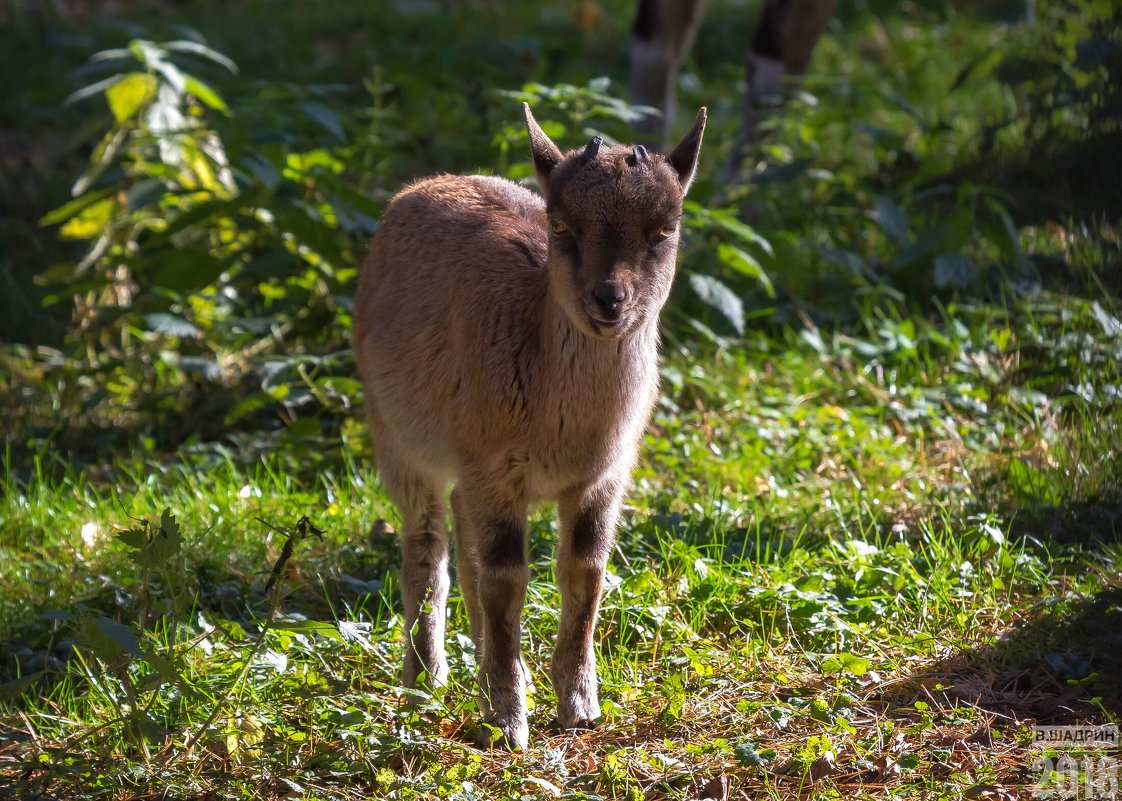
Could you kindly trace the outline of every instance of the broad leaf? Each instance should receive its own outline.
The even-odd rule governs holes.
[[[213,283],[227,267],[228,262],[218,258],[202,248],[186,248],[178,250],[166,250],[152,256],[152,268],[149,275],[151,285],[179,292],[199,291]]]
[[[691,287],[701,300],[721,313],[729,322],[739,335],[744,333],[745,319],[743,302],[731,288],[712,276],[695,273],[689,276],[689,283]]]
[[[182,539],[177,521],[168,508],[164,508],[158,527],[148,525],[119,532],[116,536],[117,540],[133,550],[131,557],[135,563],[144,568],[155,567],[180,553],[182,549]]]
[[[964,253],[943,253],[934,258],[934,281],[936,286],[940,288],[951,285],[961,288],[971,285],[978,278],[978,266],[972,257]]]
[[[139,641],[132,629],[108,618],[99,616],[85,619],[80,627],[79,635],[81,642],[93,651],[96,656],[104,661],[112,661],[123,653],[136,657],[143,656]]]
[[[203,57],[223,66],[232,73],[237,74],[239,70],[235,63],[228,57],[200,43],[187,40],[177,40],[164,43],[164,47],[169,51],[189,53]]]
[[[39,226],[50,226],[67,220],[87,207],[115,192],[111,187],[93,192],[87,193],[64,204],[50,211],[39,220]]]
[[[758,261],[744,250],[732,245],[723,243],[718,246],[718,257],[724,264],[739,273],[755,280],[761,284],[769,298],[775,298],[775,292],[772,282]]]
[[[906,215],[896,203],[886,196],[876,196],[874,203],[875,218],[879,226],[896,245],[904,245],[908,239],[908,225]]]
[[[226,104],[220,95],[212,88],[200,80],[191,76],[185,76],[185,89],[187,93],[193,96],[210,108],[229,115],[229,110]]]
[[[340,141],[346,141],[346,134],[337,114],[324,104],[316,102],[305,102],[299,105],[304,114],[335,136]]]
[[[156,78],[149,73],[132,72],[106,89],[105,93],[108,103],[117,123],[122,123],[133,117],[140,108],[155,97],[157,86]]]
[[[145,321],[151,331],[182,337],[193,337],[201,335],[201,330],[193,324],[181,317],[166,313],[154,313],[145,315]]]
[[[61,227],[59,234],[62,239],[83,240],[91,239],[99,235],[112,219],[117,207],[117,201],[110,197],[98,201],[86,207],[78,214],[70,219]]]
[[[847,652],[842,652],[825,657],[820,665],[820,670],[824,673],[830,674],[837,673],[845,673],[856,676],[863,675],[868,672],[870,665],[869,660],[859,657]]]
[[[345,641],[343,637],[336,626],[330,623],[307,620],[293,620],[289,621],[278,621],[273,623],[271,628],[307,635],[320,636],[341,641]]]

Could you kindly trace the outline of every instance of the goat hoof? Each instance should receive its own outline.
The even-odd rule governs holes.
[[[598,719],[602,716],[598,701],[595,696],[585,697],[575,694],[567,698],[563,698],[559,705],[557,719],[558,723],[563,730],[590,730],[596,728]]]
[[[502,721],[496,717],[492,716],[486,719],[481,727],[476,740],[477,746],[483,749],[499,749],[511,751],[527,749],[529,740],[528,725],[525,720]]]
[[[595,729],[598,725],[596,720],[591,718],[576,718],[566,722],[559,721],[559,724],[563,730],[570,731],[587,731]]]

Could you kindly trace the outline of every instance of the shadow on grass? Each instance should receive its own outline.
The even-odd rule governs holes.
[[[50,687],[64,676],[67,662],[75,656],[77,621],[84,616],[105,617],[134,627],[140,608],[155,608],[144,627],[153,631],[203,619],[221,629],[234,626],[253,631],[268,614],[269,598],[265,589],[276,553],[263,562],[246,555],[228,558],[207,556],[186,565],[185,578],[194,599],[179,615],[172,611],[170,593],[157,582],[146,588],[135,583],[140,568],[89,566],[86,587],[94,588],[43,609],[34,619],[0,627],[0,693],[14,699],[29,682],[28,676],[40,684],[40,696],[47,697]],[[380,593],[389,573],[395,569],[399,553],[395,537],[371,534],[363,547],[339,547],[330,543],[298,546],[297,556],[284,565],[285,590],[280,613],[331,622],[348,610],[375,621],[387,613]]]
[[[1059,599],[1040,603],[1035,617],[989,646],[956,653],[890,687],[881,700],[909,705],[921,699],[944,711],[964,703],[995,715],[1005,726],[1031,721],[1044,725],[1073,725],[1077,723],[1107,722],[1107,715],[1122,716],[1122,587],[1111,587],[1074,601]]]
[[[912,706],[919,699],[944,712],[964,704],[993,715],[999,729],[1025,723],[1060,725],[1102,723],[1122,717],[1122,576],[1104,550],[1122,541],[1122,495],[1117,491],[1076,503],[1020,510],[1011,535],[1050,551],[1055,567],[1054,594],[1040,599],[1025,610],[1018,624],[991,644],[953,654],[889,687],[881,698],[890,705]],[[1092,592],[1080,591],[1074,586],[1081,576],[1094,569],[1105,570],[1100,587]]]

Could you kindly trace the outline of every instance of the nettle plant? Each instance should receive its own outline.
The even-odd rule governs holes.
[[[342,350],[350,319],[349,289],[361,248],[373,229],[377,206],[347,173],[344,122],[329,106],[329,88],[266,84],[252,85],[235,116],[219,92],[195,73],[236,73],[234,62],[199,41],[183,40],[158,43],[137,38],[126,47],[94,54],[86,71],[113,73],[73,93],[68,103],[103,97],[108,106],[107,129],[92,151],[87,169],[73,186],[74,199],[45,216],[43,225],[60,225],[60,236],[83,244],[82,256],[48,270],[40,280],[59,289],[47,302],[74,302],[73,342],[90,370],[110,374],[101,384],[122,397],[179,402],[184,381],[233,385],[250,374],[262,378],[260,391],[229,411],[228,421],[278,400],[292,408],[310,400],[345,407],[358,388],[328,374],[342,357],[306,361],[283,353]],[[325,138],[334,145],[316,147]]]

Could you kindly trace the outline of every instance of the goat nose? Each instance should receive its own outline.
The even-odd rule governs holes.
[[[605,320],[613,321],[618,318],[623,304],[626,299],[626,295],[622,289],[612,284],[604,284],[597,287],[593,292],[593,297],[598,310]]]

